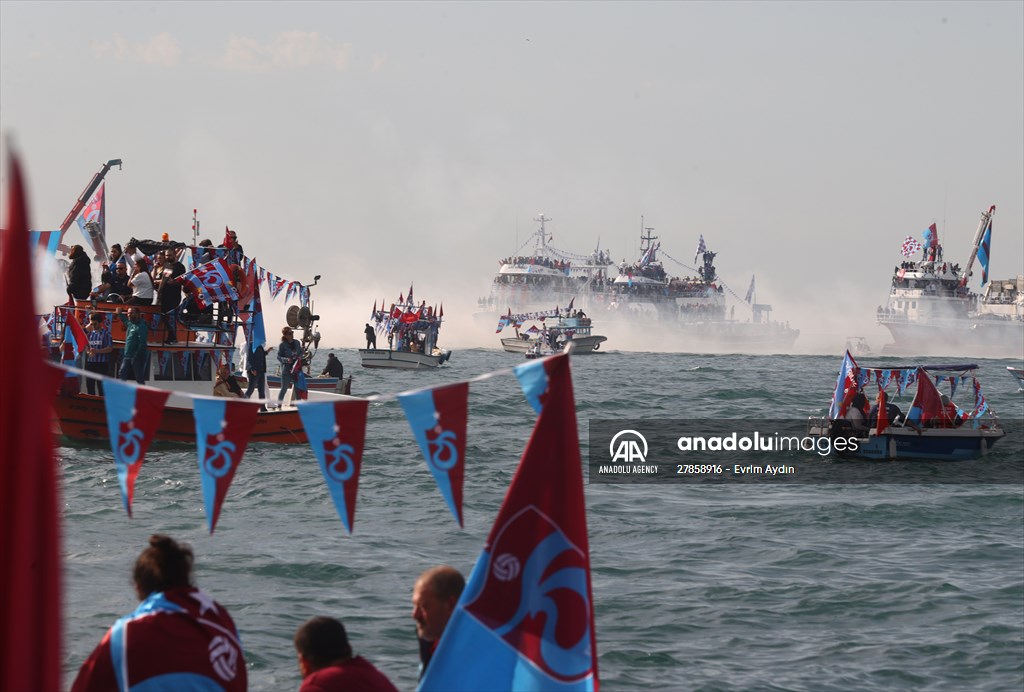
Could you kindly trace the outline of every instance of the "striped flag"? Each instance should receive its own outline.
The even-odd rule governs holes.
[[[221,257],[202,265],[195,269],[182,275],[178,278],[178,282],[191,284],[196,290],[196,298],[202,308],[211,303],[234,301],[238,300],[239,294],[231,282],[227,261]]]

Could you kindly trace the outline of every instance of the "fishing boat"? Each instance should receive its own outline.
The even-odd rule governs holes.
[[[871,348],[865,337],[857,336],[851,336],[846,338],[846,350],[850,352],[854,357],[873,356],[874,352]]]
[[[927,460],[952,461],[973,459],[987,454],[1006,433],[987,402],[976,375],[978,365],[971,363],[955,364],[861,367],[848,351],[840,371],[828,416],[810,418],[807,432],[811,437],[828,438],[833,451],[838,457],[871,460]],[[914,396],[905,415],[889,398],[887,390],[892,385],[900,395],[914,387]],[[974,401],[965,409],[954,403],[953,398],[958,390]],[[870,411],[861,409],[870,392],[877,403]],[[938,387],[949,387],[950,395],[941,394]]]
[[[388,341],[388,348],[368,348],[359,350],[362,366],[368,368],[407,369],[430,369],[439,367],[451,358],[451,350],[441,349],[437,344],[440,328],[443,321],[443,305],[438,309],[426,305],[425,301],[417,305],[413,300],[413,289],[411,285],[408,297],[399,296],[399,300],[385,311],[383,300],[379,311],[375,304],[371,314],[377,333],[385,335]]]
[[[888,299],[885,306],[877,308],[877,321],[889,331],[894,341],[882,349],[892,354],[930,354],[953,353],[992,357],[1018,356],[1024,349],[1024,305],[1018,280],[989,281],[989,271],[993,217],[996,209],[994,205],[981,214],[966,265],[947,260],[934,223],[925,231],[923,244],[910,236],[904,241],[902,255],[909,258],[921,251],[920,260],[907,259],[895,267]],[[980,264],[984,297],[970,289],[975,260]]]
[[[535,357],[543,351],[543,346],[547,344],[552,353],[560,351],[566,343],[571,341],[574,345],[574,355],[582,355],[598,351],[603,343],[608,340],[606,336],[592,334],[592,320],[581,311],[573,312],[568,308],[563,315],[557,308],[548,314],[539,316],[514,315],[510,312],[499,321],[498,328],[499,334],[507,326],[512,326],[516,336],[501,338],[502,349],[508,352],[522,354],[531,354]],[[521,329],[529,321],[539,321],[542,326],[531,325],[528,329]]]

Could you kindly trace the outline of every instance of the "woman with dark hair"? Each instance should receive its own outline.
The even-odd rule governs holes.
[[[149,540],[149,545],[137,558],[133,572],[134,585],[141,602],[134,612],[117,620],[82,666],[72,686],[72,692],[142,688],[149,690],[174,690],[189,689],[242,691],[247,688],[246,666],[237,630],[228,612],[210,596],[192,585],[193,554],[190,545],[178,543],[167,535],[153,534]]]
[[[132,297],[126,302],[133,305],[153,305],[155,292],[153,278],[149,271],[149,266],[148,262],[145,258],[141,258],[136,261],[134,272],[130,278],[129,283],[132,289]]]
[[[92,289],[90,260],[81,245],[75,245],[71,247],[68,257],[71,262],[67,272],[67,294],[75,299],[84,300],[89,299]]]

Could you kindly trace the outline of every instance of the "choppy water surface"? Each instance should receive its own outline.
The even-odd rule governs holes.
[[[586,492],[602,689],[950,689],[1020,690],[1024,684],[1024,487],[978,483],[977,463],[1021,464],[1019,445],[1000,443],[984,462],[966,462],[964,484],[786,485],[587,485]],[[414,577],[431,565],[450,562],[468,574],[483,544],[535,420],[511,374],[471,385],[464,530],[458,529],[434,485],[396,402],[372,404],[353,536],[346,536],[308,446],[251,445],[234,479],[214,536],[207,535],[194,448],[170,445],[150,451],[136,487],[133,520],[124,515],[109,450],[69,445],[58,450],[62,461],[66,567],[65,685],[114,619],[135,607],[129,568],[151,532],[165,532],[192,543],[197,556],[197,581],[230,610],[243,636],[252,690],[297,689],[300,679],[290,638],[299,624],[314,614],[332,614],[345,622],[356,650],[374,662],[403,690],[416,686],[417,652],[409,601]],[[827,406],[839,359],[808,356],[724,356],[618,353],[611,351],[572,360],[584,455],[588,418],[805,418]],[[358,394],[389,393],[463,379],[522,362],[514,355],[488,350],[456,352],[448,367],[429,373],[360,370],[354,352],[340,351]],[[990,402],[1009,427],[1024,419],[1024,400],[1000,361],[982,361],[981,379]],[[893,480],[905,480],[913,464],[889,463]]]

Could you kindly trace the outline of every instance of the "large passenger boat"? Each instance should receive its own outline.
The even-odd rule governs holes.
[[[877,310],[877,322],[888,329],[894,341],[883,348],[888,353],[929,355],[950,354],[995,357],[1019,356],[1024,350],[1024,319],[1021,308],[1020,280],[989,281],[992,222],[995,211],[994,205],[982,214],[966,263],[962,266],[946,257],[934,223],[926,232],[924,245],[909,237],[904,244],[904,256],[911,257],[920,245],[921,259],[904,261],[895,267],[887,304]],[[984,297],[970,289],[975,261],[980,264]]]

